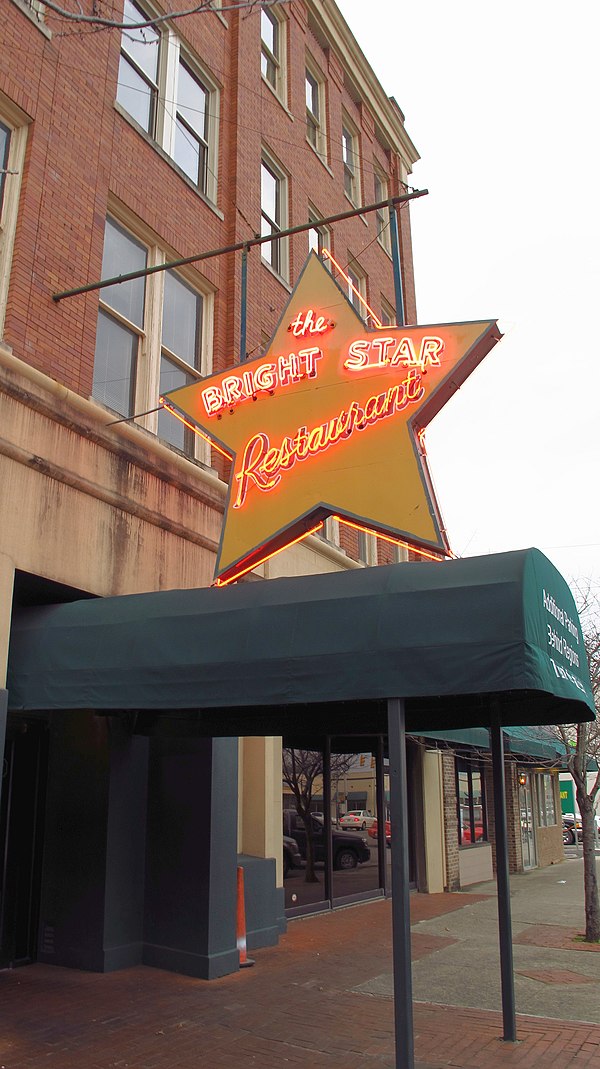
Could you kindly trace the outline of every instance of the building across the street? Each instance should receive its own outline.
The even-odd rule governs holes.
[[[329,223],[322,220],[404,194],[417,154],[397,101],[388,97],[332,0],[306,0],[231,8],[216,0],[197,14],[169,21],[154,0],[129,0],[109,10],[117,25],[101,27],[88,20],[99,9],[84,0],[82,19],[67,20],[35,0],[0,0],[0,469],[0,687],[5,687],[14,629],[33,609],[86,599],[205,587],[212,584],[230,473],[224,456],[158,404],[161,395],[264,352],[311,250],[323,258],[340,291],[366,323],[416,323],[409,202]],[[211,913],[218,907],[235,917],[237,859],[245,868],[249,946],[276,942],[289,914],[390,891],[388,849],[366,829],[334,831],[345,851],[326,902],[297,868],[285,872],[282,833],[282,751],[298,750],[297,737],[196,738],[161,724],[141,733],[134,717],[99,716],[94,708],[30,713],[12,706],[9,688],[1,800],[0,967],[36,961],[106,971],[141,961],[212,978],[238,966]],[[412,737],[408,746],[412,883],[422,891],[452,890],[492,875],[495,843],[486,731]],[[558,786],[549,743],[508,731],[509,853],[515,871],[563,857]],[[322,822],[354,809],[386,817],[386,739],[355,728],[353,737],[304,739],[305,753],[318,753],[314,800]],[[321,530],[256,567],[245,582],[354,570],[408,561],[409,551],[334,518]],[[397,213],[400,276],[394,284],[391,210]],[[369,862],[351,856],[354,835],[366,840]],[[324,766],[336,793],[324,803]],[[132,272],[135,279],[85,289]],[[310,229],[280,238],[279,233],[310,222]],[[239,251],[258,234],[272,239]]]

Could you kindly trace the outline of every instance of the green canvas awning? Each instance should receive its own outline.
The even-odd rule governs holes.
[[[319,706],[328,705],[331,730],[385,731],[387,697],[406,698],[408,732],[486,725],[493,705],[503,725],[564,723],[593,719],[594,707],[577,612],[568,586],[550,562],[536,549],[459,560],[405,564],[207,589],[169,591],[83,601],[23,610],[14,623],[10,647],[8,689],[10,710],[88,709],[103,711],[131,710],[201,720],[210,734],[278,734],[319,724]]]
[[[565,756],[557,739],[553,738],[549,731],[541,727],[512,727],[504,727],[504,745],[506,751],[523,757],[542,759],[546,761],[558,762]],[[458,746],[486,750],[490,750],[489,732],[483,728],[441,730],[430,733],[424,732],[424,737],[453,746]]]

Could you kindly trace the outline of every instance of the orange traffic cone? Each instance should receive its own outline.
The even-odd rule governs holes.
[[[246,936],[245,906],[244,885],[244,872],[243,867],[238,866],[237,871],[237,946],[239,954],[239,967],[244,968],[253,966],[255,961],[247,957]]]

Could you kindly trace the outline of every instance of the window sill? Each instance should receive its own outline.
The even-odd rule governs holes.
[[[287,115],[291,122],[296,121],[283,99],[261,71],[262,84],[267,87],[269,91],[282,109]]]
[[[166,152],[136,121],[116,100],[113,108],[132,128],[170,167],[185,183],[188,187],[220,220],[224,220],[224,214],[211,199],[204,194],[189,178],[173,159]]]
[[[49,41],[53,36],[52,32],[38,15],[29,5],[25,0],[10,0]]]

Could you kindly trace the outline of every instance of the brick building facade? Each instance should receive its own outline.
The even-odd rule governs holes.
[[[112,13],[124,28],[67,21],[34,0],[0,0],[0,484],[3,504],[0,531],[0,687],[4,687],[13,613],[51,602],[211,584],[229,475],[223,459],[158,408],[159,393],[237,363],[241,354],[241,256],[231,252],[57,300],[56,295],[86,284],[192,257],[311,221],[312,230],[250,249],[248,259],[246,356],[265,348],[310,249],[329,251],[344,269],[339,282],[363,318],[371,307],[383,322],[416,322],[408,203],[398,210],[403,307],[396,309],[387,209],[323,227],[323,218],[403,192],[417,155],[396,102],[387,97],[332,0],[309,0],[234,11],[216,1],[196,16],[149,24],[162,10],[152,2],[128,0]],[[140,960],[212,977],[234,967],[231,944],[232,891],[223,894],[223,922],[209,920],[205,874],[191,833],[170,879],[198,879],[193,948],[152,914],[167,878],[152,850],[156,827],[143,800],[149,784],[186,783],[191,799],[200,771],[204,794],[193,801],[210,812],[204,867],[219,870],[214,843],[264,862],[255,887],[281,890],[281,743],[277,738],[192,746],[182,753],[171,740],[128,739],[106,720],[87,715],[28,719],[15,712],[8,719],[5,766],[17,798],[30,800],[14,820],[29,843],[30,897],[7,896],[0,919],[0,965],[33,958],[104,970]],[[313,536],[257,569],[254,579],[353,568],[398,559],[393,550],[341,524],[330,524],[324,538]],[[4,817],[7,872],[19,865],[16,824]],[[448,886],[454,886],[455,816],[447,812]],[[268,919],[265,941],[274,941],[283,919],[280,894]],[[116,807],[129,815],[133,850],[117,829]],[[90,915],[77,919],[77,902],[90,900]],[[182,778],[180,762],[194,759],[195,772]],[[75,874],[70,858],[90,859]],[[67,887],[60,866],[72,872]],[[444,757],[445,786],[451,759]],[[98,8],[84,2],[86,17]]]

